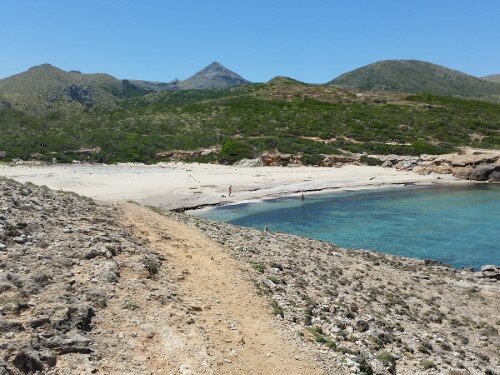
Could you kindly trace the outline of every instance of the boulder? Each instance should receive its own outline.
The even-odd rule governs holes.
[[[477,272],[476,275],[477,277],[490,280],[492,281],[496,281],[500,280],[500,266],[490,265],[484,265],[483,267],[482,265],[480,272]]]
[[[489,175],[495,170],[495,166],[492,164],[488,165],[482,165],[475,168],[473,170],[470,174],[469,177],[470,180],[481,181],[485,181],[489,179]]]
[[[452,174],[455,178],[464,179],[469,179],[470,174],[473,172],[473,168],[471,167],[454,167],[452,170]]]
[[[260,159],[262,158],[256,158],[254,159],[243,159],[239,161],[234,164],[235,166],[244,167],[260,167],[264,165],[262,160]]]
[[[327,167],[343,165],[346,164],[355,163],[359,160],[356,157],[339,155],[327,155],[319,165]]]
[[[489,181],[499,182],[500,180],[500,169],[499,171],[497,167],[494,171],[492,171],[489,177]]]

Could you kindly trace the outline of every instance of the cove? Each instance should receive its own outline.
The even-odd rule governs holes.
[[[238,225],[262,229],[267,226],[270,231],[288,233],[330,242],[346,248],[373,250],[395,255],[440,261],[458,268],[471,267],[476,269],[485,264],[500,264],[500,185],[478,184],[463,186],[412,186],[396,188],[351,191],[306,195],[304,202],[298,197],[288,197],[249,203],[224,206],[194,212],[194,215]]]

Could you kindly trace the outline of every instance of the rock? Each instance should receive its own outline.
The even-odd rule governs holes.
[[[418,159],[417,157],[406,157],[405,159],[397,163],[395,166],[396,169],[412,170],[416,165],[417,167]]]
[[[243,159],[233,164],[236,166],[243,167],[260,167],[264,165],[262,159],[258,157],[259,158],[251,159]]]
[[[176,150],[160,152],[156,154],[156,159],[163,159],[167,158],[173,160],[184,160],[190,158],[210,155],[211,154],[215,154],[220,151],[220,147],[214,147],[212,148],[203,148],[192,150]]]
[[[12,239],[15,243],[20,244],[24,244],[28,241],[27,240],[26,236],[17,236],[19,237],[15,237]]]
[[[473,169],[474,170],[470,173],[469,178],[470,180],[481,181],[485,181],[489,179],[489,176],[494,169],[495,171],[495,166],[491,164],[492,165],[485,165],[479,166]]]
[[[500,171],[497,166],[494,171],[492,171],[489,177],[489,181],[491,181],[495,182],[500,181]]]
[[[118,282],[119,276],[119,267],[117,262],[112,260],[105,262],[103,268],[104,268],[102,272],[101,273],[101,278],[105,281],[109,283],[114,283]]]
[[[301,164],[300,157],[295,155],[289,154],[284,154],[277,152],[275,153],[264,153],[261,155],[261,159],[264,166],[283,166],[291,164],[296,165]]]
[[[482,265],[480,272],[475,273],[476,277],[487,279],[494,281],[496,280],[500,280],[500,266],[490,265],[484,265],[483,267]]]
[[[356,329],[361,332],[365,332],[369,330],[369,326],[368,322],[361,320],[360,320],[356,322]]]
[[[452,174],[455,178],[464,179],[469,179],[470,174],[473,172],[473,168],[471,167],[456,167],[452,169]]]
[[[70,353],[89,353],[92,351],[90,347],[91,340],[77,333],[70,333],[72,334],[61,335],[55,336],[48,339],[42,339],[43,344],[48,348],[52,349],[60,355]]]
[[[38,353],[32,350],[27,348],[28,349],[23,349],[16,353],[13,358],[12,363],[21,373],[34,373],[39,371],[43,371],[44,367]]]
[[[328,155],[321,161],[320,166],[329,167],[336,166],[340,166],[346,164],[350,164],[359,162],[357,158],[352,156],[336,155]]]

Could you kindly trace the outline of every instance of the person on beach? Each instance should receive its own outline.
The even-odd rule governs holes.
[[[229,185],[228,191],[229,193],[229,198],[231,196],[232,192],[232,185]]]

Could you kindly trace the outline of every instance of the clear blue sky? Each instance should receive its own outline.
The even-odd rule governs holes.
[[[265,81],[277,75],[284,75],[308,82],[326,82],[341,73],[381,59],[412,58],[433,62],[479,76],[500,72],[500,0],[322,0],[181,0],[177,1],[143,0],[88,0],[84,1],[38,0],[0,0],[0,77],[12,75],[35,65],[47,62],[66,70],[75,69],[84,72],[106,72],[118,77],[165,81],[176,78],[183,79],[215,60],[253,81]]]

